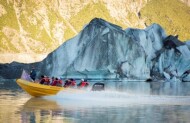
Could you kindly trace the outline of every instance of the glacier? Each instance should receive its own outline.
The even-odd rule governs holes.
[[[190,45],[189,41],[185,42],[179,41],[177,36],[167,36],[164,29],[158,24],[153,24],[145,29],[139,29],[129,28],[125,30],[118,26],[108,22],[100,18],[95,18],[88,23],[78,35],[69,40],[64,43],[59,47],[48,55],[45,59],[39,62],[29,64],[19,63],[14,62],[9,64],[0,64],[0,74],[1,78],[18,78],[20,74],[22,69],[30,70],[32,66],[35,66],[39,72],[38,71],[38,75],[44,74],[44,75],[61,77],[64,78],[80,78],[103,79],[133,79],[137,80],[156,79],[190,81],[190,76],[188,71],[190,70]]]

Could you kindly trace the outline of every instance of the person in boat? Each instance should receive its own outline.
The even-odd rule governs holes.
[[[50,83],[50,78],[47,76],[44,77],[45,80],[44,85],[49,85]]]
[[[61,79],[55,78],[55,79],[51,85],[54,86],[62,86],[62,82],[63,83]]]
[[[57,87],[58,86],[62,87],[63,81],[62,82],[61,78],[59,78],[58,81]]]
[[[73,79],[70,79],[66,80],[66,81],[64,85],[65,88],[70,87],[75,87],[76,85],[76,81]]]
[[[32,69],[30,73],[30,76],[33,81],[35,81],[36,77],[36,71],[34,67],[32,67]]]
[[[78,85],[78,88],[82,88],[87,87],[89,86],[89,82],[88,84],[87,80],[81,79],[81,81]]]
[[[65,81],[64,87],[66,88],[70,86],[71,84],[71,80],[69,79]]]
[[[50,85],[55,86],[58,84],[58,78],[55,78],[52,84]]]
[[[42,75],[41,77],[40,84],[42,84],[49,85],[50,81],[49,77]]]
[[[69,86],[74,87],[76,86],[76,81],[74,79],[70,79],[71,81],[71,85]]]
[[[52,85],[55,79],[55,77],[52,77],[49,85]]]
[[[44,75],[41,75],[41,78],[39,83],[42,84],[44,84],[45,80],[44,77],[45,79]]]

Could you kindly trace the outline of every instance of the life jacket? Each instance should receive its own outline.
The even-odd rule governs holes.
[[[46,83],[47,81],[48,83],[49,79],[48,77],[44,77]]]
[[[57,83],[62,84],[63,83],[61,79],[57,81],[59,82]]]
[[[79,87],[86,87],[90,84],[87,82],[83,81],[81,82]]]
[[[71,85],[71,81],[66,80],[65,85],[64,83],[64,87],[69,87]]]
[[[61,79],[58,79],[60,80],[56,80],[58,81],[56,85],[57,86],[61,86],[62,88],[62,83],[63,83]]]
[[[45,78],[41,78],[40,83],[40,84],[44,84],[45,80]]]
[[[45,77],[43,78],[44,80],[44,84],[45,84],[49,85],[50,81],[49,77]]]
[[[56,86],[59,82],[59,80],[54,80],[52,84],[52,86]]]
[[[76,84],[76,82],[75,81],[71,81],[71,86],[75,86]]]

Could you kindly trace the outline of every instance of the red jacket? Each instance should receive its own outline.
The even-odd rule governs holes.
[[[52,84],[52,86],[56,86],[59,82],[59,80],[54,80]]]
[[[49,86],[50,81],[49,77],[44,77],[43,80],[44,78],[44,83],[48,84]]]
[[[40,84],[49,84],[50,83],[50,79],[47,77],[45,77],[40,80]]]
[[[76,84],[76,82],[75,81],[71,81],[71,86],[75,86]]]
[[[80,87],[85,87],[89,85],[89,83],[84,81],[83,81],[80,83]]]

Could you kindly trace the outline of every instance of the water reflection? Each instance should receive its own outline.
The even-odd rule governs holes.
[[[24,104],[23,109],[23,111],[28,110],[26,111],[31,111],[40,110],[38,109],[43,110],[47,110],[60,109],[60,107],[57,103],[56,101],[44,99],[45,98],[31,98]]]
[[[21,108],[21,112],[22,122],[25,123],[28,121],[33,122],[39,123],[40,122],[49,122],[54,121],[55,123],[58,119],[60,121],[64,119],[61,115],[62,114],[62,110],[65,110],[58,105],[56,101],[49,100],[41,98],[31,98],[24,104],[22,110]]]
[[[25,93],[24,93],[21,91],[11,90],[7,90],[7,89],[5,90],[0,90],[0,123],[13,123],[17,122],[17,123],[21,122],[20,115],[20,107],[22,107],[22,105],[31,97]]]
[[[122,81],[120,82],[112,82],[106,83],[106,86],[107,90],[114,90],[122,92],[125,92],[133,94],[138,94],[155,95],[168,95],[185,96],[190,95],[190,83],[174,82],[128,82]]]
[[[190,83],[173,82],[153,82],[151,83],[150,84],[151,94],[158,95],[170,95],[181,96],[185,96],[190,95],[190,89],[189,91]]]
[[[181,106],[171,105],[138,105],[132,104],[125,106],[120,106],[122,105],[112,107],[108,106],[103,107],[93,106],[95,105],[89,106],[81,106],[76,104],[81,102],[75,102],[75,105],[71,104],[73,107],[66,105],[60,101],[52,100],[40,98],[32,98],[25,103],[21,111],[21,115],[22,119],[21,122],[24,123],[30,122],[31,123],[38,123],[42,122],[47,123],[98,123],[114,123],[118,122],[125,123],[123,122],[132,123],[147,123],[151,122],[158,123],[176,123],[174,122],[185,123],[190,122],[189,113],[190,115],[190,106],[186,106],[182,105]]]
[[[137,82],[106,82],[106,92],[95,92],[75,93],[69,93],[61,92],[55,96],[50,97],[38,98],[33,98],[24,92],[18,89],[10,89],[7,85],[5,89],[5,87],[1,86],[0,91],[0,123],[16,123],[14,122],[23,123],[118,123],[162,123],[190,123],[190,83],[152,82],[153,83]]]

